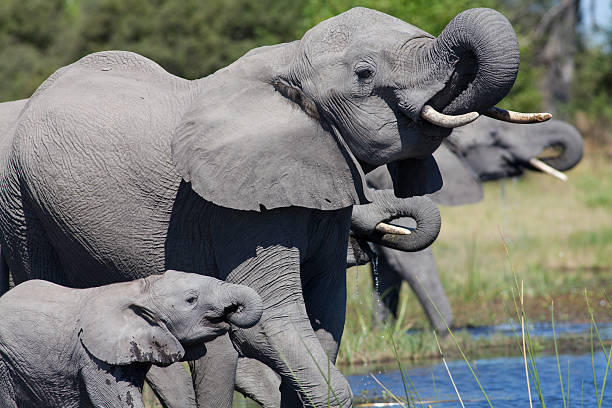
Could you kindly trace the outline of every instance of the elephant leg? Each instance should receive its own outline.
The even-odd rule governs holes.
[[[25,188],[20,185],[18,180],[10,180],[3,188],[4,197],[3,208],[4,215],[0,219],[0,233],[2,237],[2,245],[1,249],[2,257],[10,265],[12,277],[15,285],[31,279],[44,279],[59,284],[68,284],[62,277],[61,264],[42,223],[25,192]],[[7,284],[8,269],[2,271],[0,287],[4,288]]]
[[[324,385],[331,384],[331,378],[328,378],[327,371],[335,364],[345,323],[346,303],[346,264],[343,260],[343,254],[339,253],[332,248],[328,248],[302,266],[302,274],[306,276],[313,276],[318,277],[303,283],[304,299],[310,324],[315,333],[317,339],[324,351],[327,358],[323,364],[319,363],[319,367],[324,381]],[[282,407],[295,407],[302,406],[294,389],[283,380],[280,388]],[[334,394],[333,388],[328,388],[328,398],[332,404],[341,398]],[[320,279],[321,275],[326,276],[326,279]]]
[[[167,367],[152,366],[146,376],[146,380],[164,408],[197,408],[196,401],[192,379],[188,372],[181,363],[175,363]]]
[[[246,284],[256,289],[263,299],[264,311],[260,323],[251,329],[231,331],[234,342],[245,356],[256,358],[270,367],[281,376],[283,382],[293,393],[282,398],[281,407],[290,407],[295,405],[295,391],[299,392],[299,399],[307,406],[327,406],[328,388],[332,388],[338,396],[339,404],[333,401],[331,407],[341,406],[348,408],[352,406],[352,395],[347,381],[333,364],[329,367],[331,379],[326,379],[328,373],[321,373],[317,367],[328,367],[328,355],[316,336],[308,316],[302,293],[299,253],[295,248],[272,247],[260,248],[256,264],[264,271],[268,270],[269,276],[265,277],[248,275],[250,279],[232,282]],[[265,267],[271,263],[275,266],[275,271]],[[346,257],[345,252],[341,260],[344,264]],[[344,314],[345,304],[340,312]]]
[[[198,360],[190,362],[193,384],[195,391],[197,406],[201,408],[231,408],[232,405],[237,363],[238,361],[238,353],[234,348],[228,335],[223,335],[205,344],[207,351],[205,355]]]
[[[236,391],[253,400],[259,404],[264,408],[277,408],[281,406],[281,395],[280,391],[281,379],[272,369],[257,360],[245,357],[239,357],[236,374],[235,387]]]
[[[412,289],[423,308],[431,324],[436,331],[445,332],[446,328],[446,324],[452,326],[452,313],[450,305],[440,280],[431,248],[428,248],[422,251],[410,253],[394,250],[380,246],[379,245],[376,249],[380,257],[385,259],[385,271],[391,271],[406,280]]]
[[[257,359],[273,369],[291,389],[297,391],[303,404],[310,407],[327,406],[329,387],[333,389],[339,401],[331,401],[331,407],[352,408],[352,394],[347,381],[333,364],[329,367],[330,374],[329,385],[326,380],[327,374],[319,371],[318,366],[327,368],[329,360],[326,350],[322,347],[310,322],[302,290],[302,284],[307,285],[309,280],[326,280],[336,273],[345,276],[346,250],[350,220],[350,208],[339,210],[335,215],[328,212],[320,212],[299,208],[278,209],[260,212],[232,211],[219,207],[209,228],[218,232],[214,234],[214,260],[216,268],[216,276],[229,282],[249,286],[258,292],[263,302],[263,314],[258,324],[248,329],[230,328],[230,336],[233,344],[243,356]],[[304,276],[301,266],[316,255],[320,248],[333,247],[339,249],[336,257],[330,259],[341,259],[342,268],[337,270],[333,268],[321,269],[314,275]],[[219,365],[208,364],[200,368],[215,375]],[[223,356],[214,360],[222,363]],[[344,315],[345,303],[340,311]],[[233,225],[234,229],[228,229],[227,225]]]
[[[326,271],[329,279],[313,279],[304,285],[304,295],[308,316],[312,327],[319,341],[330,361],[335,364],[344,327],[346,315],[346,271],[345,264],[336,253],[324,255],[326,262],[318,262],[312,261],[303,265],[307,275],[316,275],[322,270]],[[328,258],[333,256],[334,262]]]

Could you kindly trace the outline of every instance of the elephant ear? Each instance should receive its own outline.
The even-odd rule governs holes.
[[[358,163],[340,137],[320,123],[315,114],[308,114],[296,103],[282,94],[273,85],[248,78],[234,78],[221,83],[214,75],[203,89],[175,131],[172,141],[172,156],[178,172],[201,197],[218,205],[234,209],[259,211],[281,207],[296,206],[326,210],[332,210],[369,202],[363,173]]]
[[[150,310],[143,306],[133,303],[114,302],[113,295],[106,292],[101,296],[97,296],[89,300],[81,313],[79,337],[83,345],[91,355],[111,365],[126,365],[137,362],[166,366],[183,359],[185,351],[179,341],[170,332],[163,322]]]
[[[483,192],[482,185],[477,175],[469,166],[461,154],[455,153],[451,145],[444,143],[434,152],[434,156],[438,164],[441,174],[443,182],[443,187],[438,191],[432,194],[431,197],[435,202],[442,205],[453,206],[470,204],[478,202],[483,199]]]
[[[387,168],[391,176],[393,188],[396,196],[400,198],[405,198],[433,193],[442,187],[442,178],[435,158],[431,155],[423,159],[406,159],[387,164]]]

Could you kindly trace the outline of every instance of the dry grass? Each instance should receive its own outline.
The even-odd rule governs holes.
[[[517,273],[525,282],[525,306],[530,320],[549,321],[551,299],[555,301],[557,321],[589,321],[583,292],[585,288],[589,291],[597,318],[602,321],[612,321],[611,294],[612,282],[612,158],[597,152],[589,152],[578,167],[568,173],[569,181],[565,183],[539,173],[528,173],[520,179],[485,183],[485,200],[475,205],[441,208],[443,223],[441,233],[433,248],[440,274],[454,313],[456,326],[492,324],[504,322],[515,315],[512,298],[513,276],[508,265],[500,231],[508,242]],[[420,306],[405,283],[402,289],[403,317],[397,325],[375,332],[371,319],[373,304],[369,268],[361,267],[359,271],[349,269],[347,320],[340,356],[340,362],[374,361],[393,358],[385,339],[393,332],[399,333],[410,327],[427,327],[427,322]],[[403,358],[417,358],[436,354],[432,336],[425,334],[395,336]],[[468,338],[461,338],[463,349],[505,347],[501,338],[475,343]]]

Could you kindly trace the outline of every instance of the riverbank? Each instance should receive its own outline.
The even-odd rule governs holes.
[[[501,236],[508,242],[510,258],[519,280],[524,280],[526,316],[530,321],[551,321],[551,304],[554,300],[555,320],[559,322],[588,322],[590,317],[585,298],[585,292],[597,322],[612,322],[612,164],[612,157],[599,152],[588,151],[580,165],[568,173],[569,181],[565,183],[539,173],[530,172],[520,179],[486,183],[484,200],[478,204],[456,207],[441,207],[442,229],[433,249],[440,275],[454,314],[454,326],[458,328],[500,324],[516,317],[513,297],[514,279]],[[375,301],[372,295],[372,281],[369,266],[349,269],[347,286],[348,292],[347,319],[339,359],[341,365],[372,364],[376,362],[394,360],[393,352],[389,344],[389,336],[394,333],[401,359],[415,360],[440,357],[421,308],[406,283],[402,289],[399,321],[380,329],[374,327],[372,316]],[[457,337],[460,345],[468,355],[485,350],[506,354],[520,351],[514,339],[495,337],[477,340],[459,333]],[[577,351],[586,344],[577,338],[560,341],[567,351]],[[441,338],[441,346],[445,353],[453,354],[456,347],[450,338]],[[552,346],[548,340],[537,340],[543,352]],[[425,332],[407,335],[402,334],[409,329],[426,329]]]

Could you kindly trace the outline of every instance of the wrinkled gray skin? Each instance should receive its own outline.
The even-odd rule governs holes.
[[[581,160],[583,149],[582,137],[574,127],[561,121],[553,120],[539,124],[523,125],[504,123],[481,116],[476,122],[455,130],[442,144],[434,154],[445,184],[440,191],[430,195],[438,204],[453,206],[475,203],[483,198],[482,181],[492,180],[520,175],[525,169],[534,170],[527,162],[534,157],[541,157],[543,161],[561,171],[569,170]],[[400,286],[403,280],[408,283],[417,297],[435,330],[446,333],[445,322],[452,327],[453,318],[450,305],[440,280],[431,248],[415,252],[407,252],[374,243],[369,251],[360,240],[360,245],[349,246],[347,262],[348,266],[368,263],[374,255],[378,264],[378,296],[382,299],[375,313],[379,322],[397,316]],[[389,216],[407,210],[405,200],[392,197],[385,193],[393,184],[389,174],[381,167],[365,176],[369,186],[375,190],[372,203],[353,207],[351,231],[359,231],[361,224],[375,224],[382,221],[390,221],[394,224],[411,228],[416,226],[414,219],[407,217],[394,218]],[[235,389],[266,407],[275,407],[280,405],[279,392],[280,378],[271,371],[262,371],[252,359],[239,358]],[[552,147],[558,147],[557,154],[542,156],[543,151]],[[434,221],[420,223],[429,227],[436,226]],[[438,312],[432,304],[429,297],[435,302]],[[427,197],[414,197],[421,200]]]
[[[283,383],[282,406],[292,406],[307,398],[317,406],[328,404],[328,385],[318,369],[335,360],[344,322],[346,290],[346,252],[352,205],[369,203],[363,173],[381,164],[392,164],[395,194],[404,197],[434,192],[440,185],[440,177],[431,154],[450,131],[421,121],[419,113],[426,102],[448,115],[487,109],[506,95],[515,80],[519,60],[518,45],[510,24],[499,13],[486,9],[469,10],[456,17],[438,39],[396,18],[360,7],[318,24],[297,42],[256,49],[211,76],[193,82],[170,75],[152,61],[132,53],[113,51],[93,54],[55,72],[29,100],[13,128],[14,141],[0,160],[0,236],[3,253],[16,283],[39,278],[74,287],[86,287],[144,277],[155,271],[174,269],[196,272],[254,288],[263,299],[263,317],[254,328],[232,330],[209,345],[216,350],[192,366],[201,406],[230,406],[238,353],[261,361],[281,376]],[[352,406],[350,387],[337,369],[331,365],[329,384],[343,407]]]
[[[0,298],[0,405],[4,408],[31,407],[66,408],[87,406],[100,407],[144,407],[141,392],[146,373],[152,364],[164,366],[183,360],[197,358],[207,351],[203,344],[227,333],[231,324],[244,328],[253,327],[262,315],[262,301],[254,290],[245,286],[229,284],[210,277],[168,270],[162,275],[153,275],[143,279],[86,289],[72,289],[42,280],[31,280],[17,286]]]
[[[381,244],[388,243],[394,247],[406,251],[413,249],[414,245],[426,245],[428,241],[433,241],[439,232],[440,224],[440,215],[436,205],[428,198],[424,196],[403,199],[395,197],[393,190],[378,190],[371,193],[374,198],[371,204],[358,205],[354,207],[352,218],[358,220],[358,225],[351,224],[351,234],[347,254],[347,265],[363,264],[368,262],[373,255],[367,242],[368,238]],[[185,379],[184,370],[179,364],[172,364],[163,371],[154,369],[147,371],[147,380],[160,400],[166,405],[176,407],[195,407],[196,403],[191,379]],[[375,225],[382,221],[391,221],[400,217],[412,217],[416,226],[421,226],[423,230],[415,229],[414,234],[424,234],[424,238],[401,236],[392,236],[377,233],[368,235],[367,231],[374,229]],[[10,136],[5,131],[15,123],[27,100],[22,100],[4,103],[0,103],[0,134],[4,137]],[[0,293],[4,293],[8,290],[10,277],[8,267],[4,258],[0,255],[0,282],[4,285]],[[267,369],[264,373],[277,381],[276,388],[280,385],[280,378],[271,370]],[[244,360],[250,360],[249,364],[259,366],[256,371],[266,367],[254,360],[242,357],[239,364],[243,364]],[[170,374],[165,373],[170,370]]]
[[[528,126],[501,122],[483,117],[473,123],[453,131],[434,154],[444,181],[443,188],[430,196],[439,204],[456,206],[479,202],[483,196],[481,182],[520,175],[525,170],[536,170],[527,162],[536,157],[560,171],[572,169],[580,160],[583,152],[583,138],[574,127],[564,122],[555,120]],[[399,294],[402,281],[406,281],[416,295],[432,325],[436,330],[444,332],[446,328],[444,321],[451,327],[453,319],[451,308],[441,283],[431,249],[410,253],[398,251],[374,243],[373,249],[378,255],[378,294],[382,300],[377,311],[378,320],[382,321],[392,316],[397,317]],[[390,188],[392,181],[386,173],[377,169],[366,176],[369,187],[381,189]],[[413,227],[413,220],[399,218],[394,224]],[[439,310],[439,315],[426,294],[431,296]],[[357,223],[358,214],[354,213],[353,217]],[[553,148],[549,153],[544,151]]]

